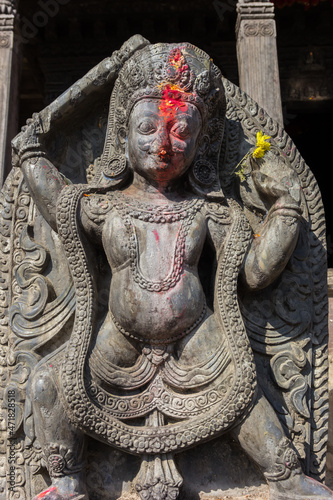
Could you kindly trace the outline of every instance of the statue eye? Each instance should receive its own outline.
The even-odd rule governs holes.
[[[148,121],[143,121],[139,124],[138,129],[142,134],[150,134],[155,132],[156,131],[156,127],[155,126],[152,122],[147,120]]]
[[[171,133],[176,136],[183,139],[188,137],[190,135],[190,131],[188,125],[185,123],[177,123],[179,124],[175,124],[171,129]]]

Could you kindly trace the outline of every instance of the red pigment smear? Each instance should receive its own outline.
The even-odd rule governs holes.
[[[172,51],[172,56],[170,57],[169,55],[169,64],[174,67],[174,70],[177,71],[178,75],[187,71],[189,68],[187,64],[185,64],[185,59],[183,55],[179,49],[177,49]]]
[[[56,490],[56,488],[57,487],[53,486],[49,488],[43,492],[38,495],[37,498],[39,499],[43,498],[49,493]]]
[[[178,67],[180,66],[180,62],[181,58],[182,55],[180,50],[176,50],[173,56],[173,57],[170,62],[174,65]]]
[[[167,301],[168,300],[171,312],[172,314],[173,312],[173,305],[172,301],[170,297],[167,297]]]
[[[181,102],[182,95],[187,93],[182,89],[176,85],[167,82],[163,82],[160,87],[163,87],[162,95],[163,101],[159,109],[163,112],[170,112],[170,107],[174,113],[175,109],[183,108],[188,108],[184,102]],[[185,61],[185,59],[180,49],[175,49],[170,52],[169,58],[169,62],[168,71],[172,79],[179,79],[183,73],[189,72],[189,68]]]
[[[155,236],[157,242],[159,242],[159,237],[158,233],[156,229],[155,230],[154,228],[153,233]]]
[[[184,318],[184,316],[185,318],[187,313],[187,309],[185,306],[179,314],[178,314],[177,318],[180,320]]]
[[[166,150],[162,149],[158,154],[161,159],[162,157],[162,159],[168,156],[168,154]]]
[[[187,104],[181,100],[183,94],[187,93],[180,89],[176,86],[172,86],[168,84],[164,88],[162,92],[162,101],[159,107],[161,114],[168,115],[173,115],[179,108],[183,111],[187,111]]]

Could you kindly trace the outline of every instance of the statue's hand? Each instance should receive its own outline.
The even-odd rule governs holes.
[[[289,210],[293,210],[298,213],[300,213],[300,204],[301,200],[299,184],[290,176],[290,178],[284,177],[280,180],[275,179],[263,173],[258,169],[254,168],[251,174],[255,187],[260,197],[267,207],[271,210],[281,209],[285,208]]]
[[[276,175],[282,173],[279,179],[274,178],[259,170],[258,166],[252,168],[251,176],[257,195],[264,205],[267,211],[265,218],[256,228],[256,234],[248,251],[243,270],[243,277],[249,288],[253,290],[260,290],[271,284],[281,273],[285,268],[297,244],[301,220],[301,197],[297,174],[287,168],[279,170],[273,169],[273,165],[268,163],[262,167]]]
[[[27,125],[23,127],[21,132],[13,144],[13,162],[15,166],[20,166],[26,159],[43,155],[43,138],[42,129],[41,125],[39,121],[39,115],[35,114],[31,119],[27,120]]]

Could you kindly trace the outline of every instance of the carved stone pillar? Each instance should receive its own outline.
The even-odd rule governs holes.
[[[276,28],[274,16],[274,5],[267,0],[255,1],[239,0],[237,6],[238,17],[236,26],[237,42],[237,51],[239,75],[239,84],[240,88],[253,98],[262,107],[267,111],[269,115],[283,125],[281,98],[276,41]]]
[[[327,462],[327,468],[330,473],[330,477],[332,477],[333,467],[333,414],[332,410],[333,406],[333,269],[328,269],[328,292],[329,312],[328,316],[329,326],[329,340],[328,347],[329,369],[329,401],[330,409],[329,418],[328,439]]]
[[[10,141],[17,134],[18,111],[18,60],[19,56],[18,43],[15,36],[15,24],[17,12],[15,0],[0,0],[0,187],[3,183],[5,175],[10,169],[11,156]]]

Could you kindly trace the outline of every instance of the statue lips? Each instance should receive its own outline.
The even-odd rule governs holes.
[[[163,159],[165,158],[167,159],[170,155],[170,153],[163,149],[161,150],[160,151],[158,155]]]
[[[151,152],[151,155],[156,163],[157,164],[157,168],[163,170],[167,169],[170,164],[171,160],[174,155],[173,153],[165,150],[166,149],[162,149],[156,154],[152,154]]]
[[[162,149],[158,154],[159,157],[164,164],[166,164],[170,162],[172,154],[164,149]],[[162,168],[166,168],[167,165],[164,165],[166,166]]]

